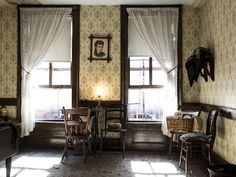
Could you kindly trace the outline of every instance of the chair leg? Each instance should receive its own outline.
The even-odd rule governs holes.
[[[93,151],[92,151],[90,138],[88,136],[87,140],[88,148],[88,155],[91,156],[93,155]]]
[[[212,161],[212,157],[213,145],[210,144],[207,148],[208,159],[208,163],[210,164],[214,163]]]
[[[188,147],[191,145],[187,144],[186,146],[186,150],[185,155],[186,153],[185,166],[185,174],[189,173],[188,172],[188,168],[189,158],[189,152],[192,157],[192,152],[191,147]],[[190,149],[190,153],[189,151]]]
[[[206,152],[207,148],[206,148],[205,144],[202,144],[202,155],[203,159],[204,159],[208,158],[205,156],[209,153]]]
[[[193,149],[192,144],[188,144],[188,148],[187,146],[188,150],[188,151],[190,155],[190,159],[187,160],[192,160],[193,158]]]
[[[84,138],[83,140],[83,154],[84,162],[86,163],[87,162],[86,155],[86,144]]]
[[[185,174],[189,173],[188,172],[189,156],[190,155],[191,157],[191,150],[192,152],[191,148],[192,150],[191,144],[187,143],[186,143],[183,141],[182,140],[181,147],[179,162],[179,167],[181,168],[182,163],[182,159],[184,162],[184,166]]]
[[[181,142],[181,148],[179,160],[179,166],[180,168],[182,163],[183,149],[183,142]]]
[[[122,132],[122,148],[123,160],[125,156],[125,132]]]
[[[64,159],[68,152],[68,142],[69,144],[68,139],[66,139],[66,143],[64,148],[62,156],[61,163],[65,160]]]

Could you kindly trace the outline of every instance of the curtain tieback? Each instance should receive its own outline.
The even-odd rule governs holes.
[[[21,66],[21,69],[28,74],[30,74],[30,72],[29,72],[24,68]]]
[[[178,65],[175,66],[170,70],[166,73],[168,74],[177,68]]]

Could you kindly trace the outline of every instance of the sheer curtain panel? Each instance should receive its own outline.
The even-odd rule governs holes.
[[[33,129],[35,124],[35,120],[32,108],[32,104],[33,102],[31,94],[32,94],[32,83],[33,79],[31,74],[35,67],[43,61],[43,58],[49,48],[51,47],[62,31],[69,16],[71,12],[71,8],[20,8],[20,28],[21,46],[22,80],[22,103],[21,107],[22,127],[22,136],[27,136]]]
[[[168,133],[166,126],[165,116],[174,114],[174,113],[177,108],[177,46],[178,32],[179,8],[126,8],[129,16],[129,21],[132,21],[144,42],[150,49],[157,60],[166,73],[167,81],[164,88],[165,92],[165,99],[163,100],[164,114],[162,126],[163,134],[167,135]]]

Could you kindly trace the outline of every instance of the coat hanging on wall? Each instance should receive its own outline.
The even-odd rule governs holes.
[[[187,72],[190,85],[191,88],[193,84],[193,83],[197,81],[199,76],[199,75],[203,77],[206,82],[208,81],[208,76],[210,76],[211,80],[214,81],[214,59],[209,49],[202,47],[198,47],[193,51],[192,55],[188,58],[186,63],[185,64],[185,65]]]

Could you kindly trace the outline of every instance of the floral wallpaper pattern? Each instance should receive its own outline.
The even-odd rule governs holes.
[[[210,104],[236,108],[236,94],[235,90],[236,84],[236,37],[235,33],[236,29],[236,0],[226,0],[222,1],[216,0],[209,0],[199,9],[200,21],[200,45],[211,49],[215,59],[215,81],[211,81],[205,82],[202,78],[200,81],[200,102]],[[218,130],[216,139],[214,149],[218,154],[226,160],[231,163],[236,163],[236,141],[235,137],[236,133],[236,121],[223,118],[218,118]]]
[[[101,95],[103,100],[120,100],[120,11],[119,6],[81,6],[80,28],[80,38],[81,36],[80,45],[80,99],[97,99],[97,95],[96,91],[97,87],[101,87],[103,91],[102,91]],[[108,64],[107,61],[97,61],[93,60],[91,63],[88,59],[90,56],[90,39],[88,38],[91,34],[96,35],[106,35],[110,34],[112,37],[110,45],[110,55],[112,59]]]
[[[8,98],[12,97],[14,98],[16,97],[16,93],[17,87],[16,88],[17,76],[17,12],[16,8],[0,8],[0,79],[1,83],[0,90],[0,97]]]
[[[16,98],[17,90],[17,11],[16,7],[3,7],[5,8],[0,8],[0,98]],[[16,107],[14,106],[8,106],[7,108],[9,117],[15,117],[16,115]]]
[[[185,6],[184,5],[182,12],[183,12],[182,17],[182,42],[183,46],[182,47],[183,58],[182,63],[182,72],[183,82],[182,80],[183,86],[182,85],[183,91],[183,102],[199,102],[199,94],[200,92],[199,87],[199,83],[195,82],[192,87],[189,86],[189,82],[186,69],[185,68],[185,61],[186,63],[188,57],[191,55],[193,50],[198,47],[200,42],[199,33],[200,28],[199,27],[199,19],[198,10],[191,7]]]
[[[235,58],[236,46],[236,35],[233,34],[236,30],[236,0],[226,0],[222,1],[216,0],[209,0],[199,9],[195,9],[191,7],[183,7],[183,27],[182,31],[183,39],[183,102],[198,102],[226,106],[236,108],[236,92],[234,92],[236,85],[236,62]],[[103,86],[104,92],[103,99],[112,100],[118,100],[120,97],[120,12],[118,6],[81,6],[81,12],[80,33],[81,39],[80,43],[81,47],[80,54],[80,93],[81,99],[96,99],[96,86]],[[16,98],[17,66],[17,8],[8,7],[0,8],[0,98]],[[210,81],[206,82],[200,77],[198,82],[193,84],[193,88],[189,86],[187,75],[185,68],[185,61],[191,54],[192,50],[199,46],[210,48],[215,58],[215,82]],[[217,135],[214,147],[214,151],[230,163],[236,163],[236,139],[231,137],[236,137],[236,121],[220,117],[218,120],[218,128]],[[88,37],[92,34],[105,35],[112,34],[111,47],[111,54],[112,60],[109,64],[105,61],[95,61],[91,62],[87,59],[90,55],[90,40]],[[17,114],[15,106],[8,106],[8,113],[13,116]]]

